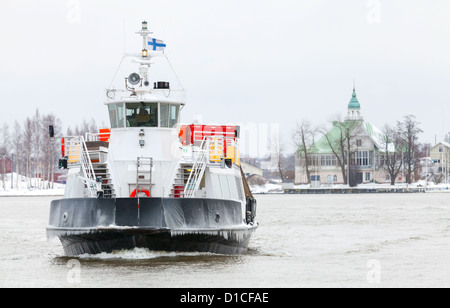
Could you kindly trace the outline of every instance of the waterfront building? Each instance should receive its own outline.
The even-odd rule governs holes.
[[[449,170],[450,166],[450,144],[444,141],[442,141],[430,148],[430,159],[433,164],[434,162],[435,169],[435,173],[443,174],[443,181],[448,182],[450,178],[450,174]]]
[[[301,184],[310,183],[314,186],[350,183],[351,187],[361,183],[390,183],[390,177],[383,167],[385,153],[391,149],[392,145],[386,146],[384,135],[381,131],[368,121],[364,120],[361,110],[361,106],[357,98],[355,88],[353,88],[352,96],[347,107],[347,114],[344,121],[335,121],[331,129],[326,132],[320,134],[320,139],[313,143],[308,150],[309,158],[307,161],[302,155],[296,155],[296,161],[295,184]],[[404,182],[404,177],[400,174],[395,182]],[[309,168],[309,172],[310,178],[308,179],[306,168]],[[350,164],[346,163],[350,160]]]

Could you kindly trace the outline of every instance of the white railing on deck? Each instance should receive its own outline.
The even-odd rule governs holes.
[[[229,156],[234,158],[235,162],[238,161],[239,149],[238,144],[234,138],[222,136],[205,136],[202,141],[201,145],[198,147],[194,146],[193,157],[193,165],[184,189],[184,198],[191,198],[195,196],[195,194],[199,187],[207,165],[210,164],[224,164],[226,156],[231,155],[227,151],[226,146],[233,150],[233,156]]]
[[[68,163],[73,166],[80,165],[84,176],[84,180],[89,192],[89,197],[96,197],[98,189],[95,174],[92,163],[87,146],[83,137],[81,136],[77,136],[75,137],[66,137],[65,140],[66,156],[68,156]]]
[[[109,142],[110,132],[105,132],[101,133],[86,133],[86,137],[85,140],[88,141],[104,141],[109,140],[106,142]]]
[[[209,145],[208,136],[203,138],[203,140],[198,151],[195,156],[195,160],[193,165],[184,190],[184,198],[192,198],[194,195],[200,184],[201,179],[206,168],[207,159],[207,155],[209,155]]]
[[[225,147],[231,146],[234,147],[234,157],[236,160],[236,153],[238,153],[238,143],[232,138],[221,136],[205,136],[202,141],[199,148],[193,147],[199,149],[194,152],[194,162],[188,179],[184,188],[184,198],[193,198],[200,185],[203,175],[205,172],[207,164],[224,164],[225,155],[226,151]]]

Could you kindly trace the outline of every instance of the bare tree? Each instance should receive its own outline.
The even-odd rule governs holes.
[[[53,119],[47,115],[43,115],[41,118],[40,134],[41,136],[41,164],[42,168],[41,169],[43,184],[46,189],[50,188],[51,167],[53,160],[52,140],[48,133],[48,127],[53,124]]]
[[[9,128],[8,124],[4,123],[2,128],[1,137],[2,137],[0,145],[0,156],[2,159],[2,164],[1,168],[2,176],[3,189],[6,190],[6,183],[5,185],[6,177],[6,165],[7,161],[6,161],[10,153],[10,139]]]
[[[331,131],[323,128],[319,130],[325,138],[333,154],[336,158],[337,164],[340,168],[344,180],[344,184],[348,184],[347,176],[348,177],[347,171],[348,172],[351,164],[354,150],[352,150],[352,132],[355,127],[356,122],[350,121],[341,121],[340,116],[338,116],[335,121],[331,121],[332,125]]]
[[[71,127],[68,127],[66,132],[66,136],[74,136],[75,134]]]
[[[420,123],[416,119],[414,115],[405,115],[403,118],[403,122],[397,121],[397,129],[399,136],[399,141],[404,154],[403,157],[403,163],[406,169],[406,181],[409,185],[411,182],[411,178],[413,174],[419,166],[419,159],[418,138],[419,134],[423,132],[419,127]]]
[[[278,172],[282,182],[284,182],[285,178],[285,170],[284,166],[283,155],[282,153],[285,147],[281,144],[279,136],[272,136],[271,144],[272,148],[271,155],[272,155],[276,156],[274,158],[276,162]]]
[[[310,176],[312,163],[311,154],[312,156],[311,148],[314,139],[315,131],[312,127],[311,122],[305,119],[298,123],[297,121],[297,126],[293,134],[293,139],[294,143],[297,148],[296,154],[299,159],[300,166],[304,168],[306,172],[307,179],[307,183],[310,183]]]
[[[0,154],[5,153],[4,155],[14,153],[15,157],[15,172],[18,174],[27,176],[27,188],[33,187],[46,188],[53,187],[54,177],[53,179],[59,145],[55,139],[50,138],[48,129],[49,125],[53,125],[60,136],[61,126],[61,121],[52,114],[42,116],[36,108],[35,114],[31,118],[27,117],[21,126],[17,120],[14,124],[13,140],[9,141],[9,137],[5,139],[4,135],[5,129],[0,130]],[[15,179],[15,187],[19,186],[18,175]],[[12,179],[11,187],[13,188],[14,184]],[[0,165],[0,172],[4,169]],[[35,177],[34,184],[31,179]],[[37,180],[39,176],[43,180]],[[6,145],[4,141],[8,140]]]
[[[90,130],[89,123],[85,120],[87,119],[83,119],[83,120],[79,129],[80,129],[79,134],[79,135],[84,137],[86,133],[88,133]]]
[[[79,136],[82,135],[82,131],[79,127],[78,124],[76,124],[73,130],[73,132],[75,136]]]
[[[31,177],[32,161],[33,137],[34,128],[33,125],[33,121],[28,117],[27,117],[24,123],[23,138],[23,150],[25,162],[25,175],[27,178],[27,187],[30,188],[31,186]]]
[[[430,155],[431,147],[432,147],[431,143],[419,143],[418,148],[418,155],[419,159],[425,158],[428,159]],[[419,166],[420,167],[416,169],[415,175],[415,179],[416,181],[420,179],[421,178],[421,174],[423,170],[423,164],[420,163]],[[428,180],[428,176],[427,171],[429,170],[426,170],[425,176],[425,180]]]
[[[13,150],[15,154],[16,164],[16,169],[15,171],[17,175],[16,176],[16,188],[20,187],[19,186],[19,174],[21,174],[21,170],[20,169],[22,161],[23,155],[23,141],[22,143],[23,138],[22,129],[18,121],[16,120],[14,124],[14,129],[12,137],[12,144]]]
[[[445,177],[444,173],[440,172],[436,172],[432,169],[431,171],[430,178],[433,182],[436,186],[437,185],[443,182],[445,178]]]
[[[99,131],[98,127],[94,118],[90,118],[92,119],[88,122],[85,118],[80,125],[76,124],[74,128],[70,127],[68,127],[66,132],[66,136],[81,136],[85,137],[86,133],[95,133]]]
[[[98,132],[99,130],[94,118],[91,118],[91,119],[89,123],[89,132],[94,133]]]
[[[397,131],[387,124],[383,127],[383,147],[381,155],[381,160],[382,160],[380,168],[389,174],[391,185],[395,185],[395,181],[403,166],[402,151]]]
[[[55,165],[57,160],[58,154],[57,155],[58,148],[58,144],[55,138],[51,138],[48,133],[48,129],[50,125],[53,125],[56,136],[60,136],[61,126],[60,120],[56,118],[54,114],[43,115],[41,122],[42,122],[41,126],[42,132],[41,131],[42,139],[42,150],[43,158],[42,156],[43,164],[43,177],[46,182],[46,188],[53,188],[54,180]]]
[[[38,182],[38,176],[40,169],[42,172],[41,155],[41,137],[42,139],[41,132],[41,126],[42,126],[40,113],[38,109],[36,109],[35,114],[32,120],[33,130],[32,146],[33,148],[34,170],[35,186],[40,188]]]

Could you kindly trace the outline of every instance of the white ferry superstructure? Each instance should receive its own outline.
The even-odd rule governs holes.
[[[240,165],[239,136],[239,125],[180,125],[180,114],[185,104],[184,89],[172,89],[169,82],[150,79],[151,58],[158,55],[147,49],[151,32],[147,30],[147,23],[143,21],[141,30],[137,32],[144,39],[142,53],[132,57],[139,70],[125,78],[124,89],[110,89],[106,91],[108,111],[111,127],[81,136],[66,136],[62,138],[62,158],[59,166],[68,169],[67,182],[64,198],[51,202],[49,224],[47,228],[47,237],[59,237],[66,255],[92,254],[139,247],[155,250],[178,251],[201,251],[230,254],[246,252],[252,232],[259,226],[256,220],[256,203],[247,184]]]

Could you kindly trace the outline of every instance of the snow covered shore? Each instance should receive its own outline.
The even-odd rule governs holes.
[[[0,174],[0,197],[30,196],[64,196],[65,184],[53,183],[53,188],[45,188],[49,186],[48,182],[38,178],[36,179],[29,179],[25,177],[13,173],[13,179],[11,184],[11,174],[6,174],[4,184]],[[50,187],[52,185],[50,182]]]
[[[32,187],[28,188],[30,182],[26,177],[19,176],[18,186],[17,188],[16,174],[14,174],[13,185],[14,188],[11,188],[11,174],[7,174],[5,180],[5,184],[3,187],[3,182],[0,175],[0,197],[29,196],[64,196],[65,184],[53,183],[53,189],[44,189],[48,186],[48,182],[44,182],[40,179],[31,179]],[[420,182],[409,184],[400,183],[393,186],[386,184],[379,184],[371,183],[358,185],[355,189],[398,188],[426,188],[427,192],[450,192],[450,183],[444,183],[436,185],[432,182],[418,181]],[[249,185],[253,194],[284,194],[283,184],[279,183],[267,183],[263,185]],[[337,188],[348,188],[348,185],[338,184],[333,185],[323,185],[320,187],[324,189]],[[294,185],[288,188],[295,189],[309,189],[311,188],[309,184],[305,184],[303,185]]]
[[[427,192],[450,192],[450,183],[443,183],[436,185],[432,182],[418,181],[417,183],[407,184],[403,183],[399,183],[393,186],[389,184],[378,184],[374,183],[360,184],[352,189],[381,189],[404,188],[408,188],[412,189],[417,188],[425,188]],[[284,188],[282,184],[267,183],[263,185],[250,185],[250,188],[253,194],[280,194],[284,193]],[[342,189],[349,188],[349,186],[341,184],[328,185],[324,184],[319,189]],[[312,187],[308,184],[298,185],[291,185],[288,189],[309,189]]]

